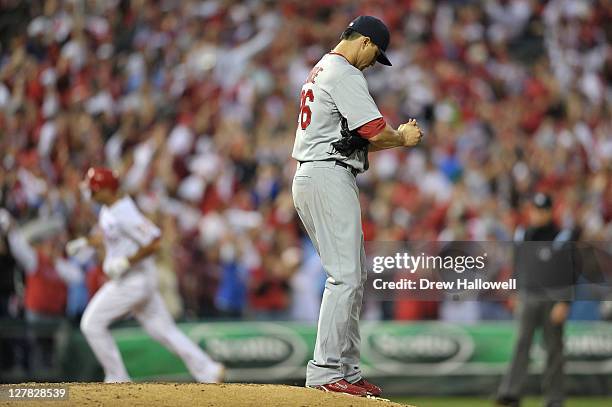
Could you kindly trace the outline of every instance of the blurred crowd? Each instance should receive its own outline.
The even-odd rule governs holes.
[[[386,120],[394,126],[416,117],[426,136],[420,148],[371,153],[371,169],[359,177],[365,239],[369,241],[408,240],[511,240],[514,229],[525,222],[525,203],[535,191],[548,192],[554,199],[554,217],[561,226],[577,230],[581,240],[612,240],[612,126],[610,109],[612,65],[612,3],[605,0],[528,0],[448,1],[415,0],[335,1],[53,0],[24,2],[4,0],[0,21],[0,202],[11,217],[0,243],[2,315],[58,315],[78,317],[104,278],[97,261],[64,258],[66,240],[89,234],[99,210],[83,199],[78,186],[88,166],[108,165],[121,175],[122,187],[163,230],[163,247],[159,258],[160,286],[175,316],[316,321],[325,275],[294,211],[290,187],[296,164],[290,157],[296,127],[299,90],[311,67],[338,42],[340,33],[357,14],[379,16],[391,28],[390,67],[375,67],[365,72],[370,89]],[[439,317],[435,304],[400,302],[366,307],[371,318],[421,319]],[[28,294],[28,285],[42,268],[52,289]],[[34,250],[37,269],[32,270],[10,249]],[[15,279],[13,268],[26,277]]]

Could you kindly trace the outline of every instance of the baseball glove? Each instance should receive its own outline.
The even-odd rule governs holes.
[[[367,152],[369,144],[369,141],[360,136],[356,130],[349,130],[347,119],[343,117],[341,121],[341,139],[331,143],[334,152],[341,154],[343,156],[348,157],[354,154],[358,150],[364,151],[367,157]]]

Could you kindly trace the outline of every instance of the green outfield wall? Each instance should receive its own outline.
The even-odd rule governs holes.
[[[511,323],[491,323],[465,326],[435,322],[427,323],[395,323],[363,322],[362,327],[362,355],[364,375],[385,385],[387,391],[398,394],[492,394],[509,361],[515,337],[515,326]],[[315,326],[293,323],[241,322],[203,323],[179,323],[180,328],[214,358],[224,363],[228,368],[227,381],[298,384],[303,383],[306,363],[312,355],[316,332]],[[565,336],[567,360],[568,387],[572,394],[612,394],[612,324],[601,322],[568,323]],[[187,381],[191,379],[183,363],[159,344],[151,339],[138,327],[125,327],[112,330],[128,370],[134,381]],[[66,344],[62,367],[65,377],[71,380],[86,381],[102,379],[102,372],[81,335],[74,331]],[[538,335],[532,348],[527,384],[529,392],[538,392],[538,376],[544,365],[545,353]]]

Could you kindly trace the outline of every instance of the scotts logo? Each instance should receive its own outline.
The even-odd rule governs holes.
[[[402,336],[385,333],[380,335],[375,335],[370,338],[373,348],[382,354],[395,360],[408,363],[419,362],[429,362],[434,363],[443,361],[451,358],[459,352],[460,346],[460,342],[451,337],[442,337],[429,334],[422,334],[407,338]]]
[[[225,364],[229,368],[228,380],[236,381],[245,380],[250,381],[293,378],[300,378],[300,371],[308,357],[308,347],[300,335],[295,331],[278,324],[270,323],[261,323],[256,325],[236,324],[224,324],[219,328],[212,330],[205,325],[198,325],[189,332],[189,336],[199,344],[215,359]]]
[[[473,354],[474,344],[472,338],[458,326],[434,323],[435,324],[421,324],[417,326],[403,325],[386,325],[364,329],[364,344],[363,355],[378,369],[389,372],[405,374],[438,374],[453,370],[467,361]]]
[[[580,373],[583,367],[587,365],[594,369],[594,363],[601,362],[605,365],[609,365],[612,360],[612,331],[605,329],[599,330],[595,329],[590,332],[584,333],[574,333],[566,336],[564,340],[565,354],[568,363],[567,370],[570,372]],[[545,360],[546,352],[540,340],[531,352],[532,359],[538,359]],[[610,371],[611,366],[606,370]]]
[[[592,333],[567,337],[565,342],[567,358],[571,360],[590,360],[595,361],[612,359],[612,332],[595,332]]]
[[[254,336],[252,337],[231,339],[223,338],[218,338],[212,339],[206,342],[206,348],[208,352],[218,360],[222,361],[230,367],[233,365],[240,366],[244,364],[251,364],[261,366],[270,366],[281,362],[287,359],[293,351],[292,343],[286,339],[273,336]]]

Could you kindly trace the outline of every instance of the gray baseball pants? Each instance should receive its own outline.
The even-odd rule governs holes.
[[[300,218],[321,259],[327,278],[320,310],[314,356],[307,364],[306,385],[312,386],[330,383],[343,379],[353,383],[361,379],[359,318],[361,309],[365,282],[367,277],[361,220],[359,193],[354,175],[347,169],[336,165],[334,161],[316,161],[299,164],[294,178],[292,190],[295,207]]]
[[[563,325],[554,325],[550,320],[550,315],[554,302],[521,295],[517,310],[518,336],[509,368],[498,389],[498,397],[509,397],[517,400],[521,398],[523,385],[527,376],[529,360],[529,353],[536,328],[542,328],[542,335],[547,354],[545,369],[542,378],[542,388],[547,406],[553,407],[562,406],[564,399],[564,377],[563,368],[564,364],[563,345]]]

